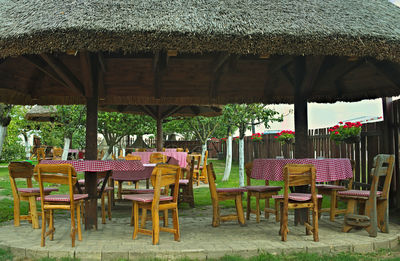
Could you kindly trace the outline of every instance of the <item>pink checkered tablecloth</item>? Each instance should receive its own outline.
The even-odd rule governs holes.
[[[176,152],[158,152],[170,157],[175,158],[179,163],[179,165],[183,168],[185,168],[187,164],[186,158],[188,153],[186,152],[178,152],[174,151]],[[144,164],[149,163],[150,157],[151,154],[155,152],[133,152],[130,154],[140,156],[141,158],[141,162]]]
[[[91,172],[99,172],[111,170],[116,171],[143,171],[144,167],[141,161],[132,160],[126,161],[98,160],[42,160],[39,164],[70,164],[74,167],[77,172],[82,172],[86,171]]]
[[[326,182],[331,181],[348,179],[352,177],[353,175],[351,164],[349,159],[341,158],[313,159],[309,159],[255,159],[253,162],[253,167],[251,177],[255,179],[276,181],[283,180],[283,169],[286,164],[313,164],[316,169],[316,182]]]
[[[113,171],[112,176],[113,179],[119,181],[136,181],[149,179],[156,164],[143,164],[144,166],[144,170],[134,171]]]

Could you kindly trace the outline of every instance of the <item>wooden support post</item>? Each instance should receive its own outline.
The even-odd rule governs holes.
[[[92,97],[86,98],[87,104],[86,134],[85,160],[97,160],[97,136],[98,114],[98,89],[96,83],[93,87]],[[92,172],[85,172],[85,189],[89,196],[89,198],[86,202],[85,207],[85,229],[97,229],[97,174]]]
[[[163,147],[163,132],[162,119],[160,114],[158,111],[158,117],[156,118],[157,124],[157,132],[156,143],[157,151],[162,151]]]

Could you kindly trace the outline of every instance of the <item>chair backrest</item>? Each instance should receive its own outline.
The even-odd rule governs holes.
[[[135,151],[138,152],[146,152],[146,148],[136,148]]]
[[[316,170],[313,164],[286,164],[283,170],[284,184],[284,199],[287,203],[289,192],[289,187],[302,186],[306,185],[310,185],[311,191],[311,199],[315,204],[317,199],[316,196],[315,182],[316,178]]]
[[[253,162],[249,162],[245,164],[245,171],[247,178],[247,186],[250,186],[251,184],[251,174],[253,166]]]
[[[161,153],[159,153],[155,152],[157,153],[152,153],[150,156],[149,164],[150,163],[165,163],[167,159],[167,156]]]
[[[181,174],[181,168],[180,166],[165,164],[158,164],[153,170],[151,177],[151,181],[154,188],[154,192],[153,205],[157,201],[158,203],[161,192],[161,188],[174,184],[173,198],[173,202],[177,202],[178,198],[179,186],[179,181]]]
[[[39,184],[42,208],[44,204],[44,188],[43,183],[48,183],[68,185],[69,187],[69,193],[70,199],[73,199],[74,191],[74,187],[77,181],[76,172],[73,166],[69,164],[38,164],[35,168],[35,173],[37,173],[37,179]],[[74,204],[74,200],[70,200],[71,206],[72,208]]]
[[[125,156],[125,160],[141,160],[141,157],[137,155],[135,155],[129,154]]]
[[[177,148],[176,151],[179,152],[184,152],[184,149],[182,148]]]
[[[38,162],[39,162],[44,159],[45,159],[45,148],[37,148],[36,153]]]
[[[373,163],[373,167],[370,174],[372,177],[371,187],[370,192],[370,197],[375,196],[378,188],[379,179],[380,177],[384,177],[384,183],[381,198],[388,198],[389,190],[394,168],[395,157],[394,155],[384,154],[378,154],[378,155],[374,157]]]
[[[187,148],[186,147],[185,152],[189,152],[189,149]]]
[[[194,159],[194,172],[195,172],[199,173],[201,160],[201,154],[192,154],[191,157],[192,158]]]
[[[59,148],[53,148],[53,160],[60,160],[62,159],[63,149]]]
[[[8,167],[11,187],[14,198],[18,198],[18,192],[16,183],[15,179],[21,178],[26,179],[28,189],[32,187],[33,165],[31,163],[27,162],[11,162]]]
[[[204,154],[203,162],[204,170],[207,165],[208,154],[208,150],[206,150]]]
[[[216,182],[215,184],[216,176],[213,168],[213,164],[211,163],[210,162],[207,166],[207,174],[209,186],[210,194],[213,202],[218,202],[218,195],[216,189]]]
[[[104,150],[99,151],[98,149],[97,154],[97,160],[101,160],[104,156],[105,153]]]

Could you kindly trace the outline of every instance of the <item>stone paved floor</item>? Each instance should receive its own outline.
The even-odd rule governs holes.
[[[132,240],[133,228],[129,225],[130,205],[121,201],[113,211],[113,220],[104,225],[100,224],[97,231],[83,231],[83,241],[76,241],[76,247],[72,249],[69,234],[70,222],[67,216],[60,214],[55,217],[55,223],[56,231],[54,241],[46,240],[46,247],[40,247],[40,229],[33,230],[28,222],[22,221],[21,227],[14,227],[11,221],[0,225],[0,247],[9,247],[15,256],[23,258],[52,257],[76,257],[82,260],[116,260],[120,259],[133,260],[145,257],[156,257],[172,259],[186,256],[192,258],[204,259],[218,257],[228,254],[238,254],[244,256],[253,256],[262,251],[277,253],[298,251],[319,252],[338,252],[345,251],[370,252],[382,248],[392,248],[397,246],[400,233],[400,226],[396,224],[391,224],[389,234],[379,233],[376,238],[370,238],[365,230],[354,230],[349,233],[342,233],[340,228],[344,218],[339,217],[336,222],[330,222],[327,216],[323,216],[319,223],[319,234],[320,242],[313,242],[312,236],[306,236],[304,226],[293,226],[293,215],[289,217],[290,224],[287,242],[282,242],[278,233],[279,228],[273,216],[268,220],[262,219],[260,223],[256,223],[254,215],[243,228],[236,222],[223,222],[220,227],[214,228],[211,225],[212,212],[210,207],[201,207],[193,209],[180,209],[179,213],[180,217],[181,241],[177,242],[173,240],[173,235],[165,232],[160,232],[160,244],[153,247],[150,236],[139,234],[137,240]],[[233,209],[222,209],[222,213],[228,213]]]

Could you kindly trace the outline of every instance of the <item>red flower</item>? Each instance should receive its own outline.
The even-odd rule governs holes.
[[[339,124],[343,124],[342,120],[341,122],[340,120]]]
[[[337,130],[335,133],[336,135],[340,133],[338,132]]]

